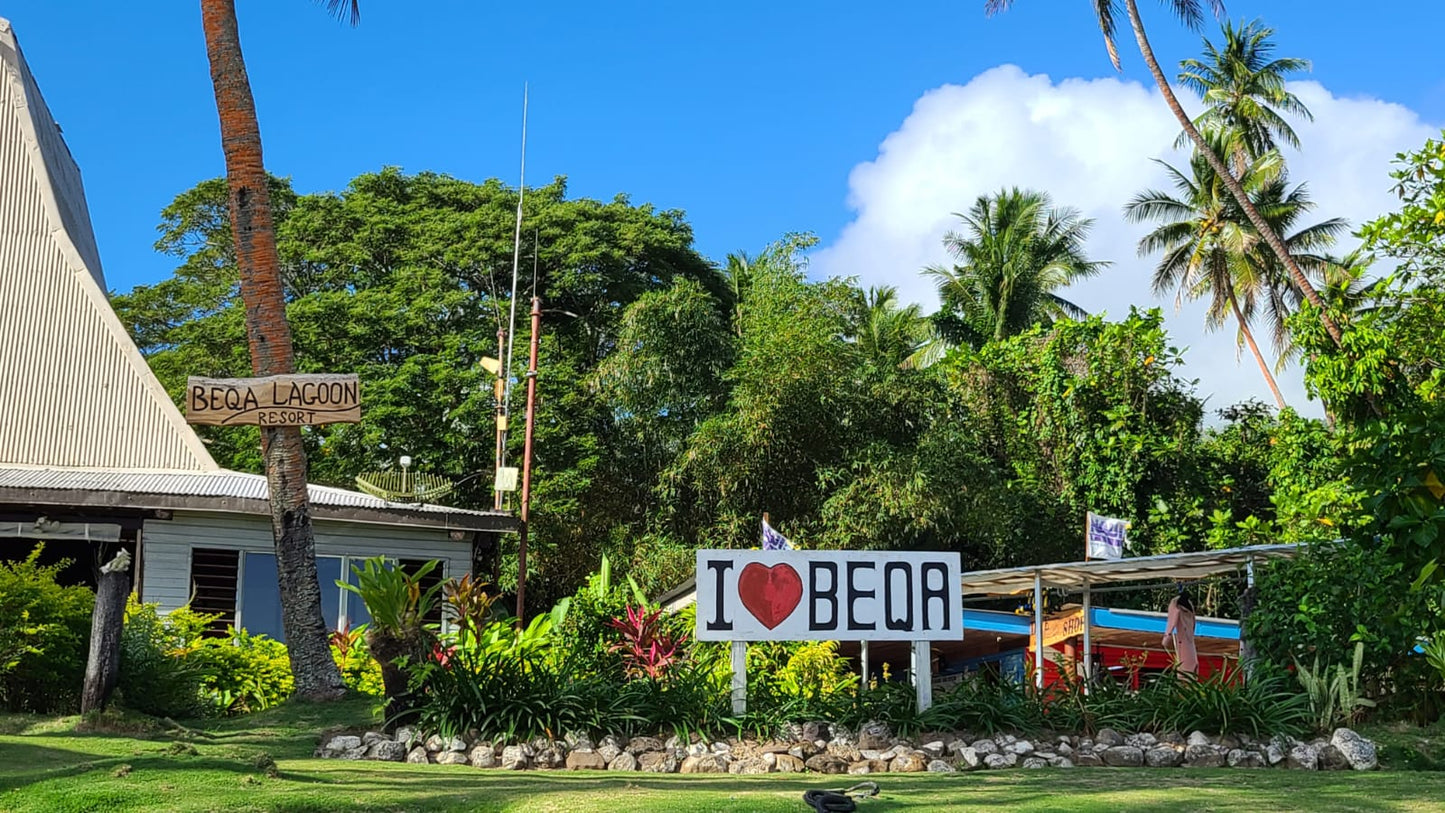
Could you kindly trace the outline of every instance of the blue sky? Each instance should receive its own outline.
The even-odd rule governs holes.
[[[242,1],[241,24],[271,172],[292,176],[300,191],[338,190],[351,176],[389,165],[516,182],[521,84],[532,84],[528,179],[567,175],[572,194],[607,198],[617,193],[689,213],[701,251],[716,259],[733,250],[757,250],[786,231],[813,230],[832,247],[868,207],[855,168],[880,161],[880,144],[904,127],[928,93],[947,85],[966,87],[998,65],[1017,64],[1025,76],[1115,78],[1083,0],[1023,0],[1005,16],[986,18],[981,0],[907,3],[741,2],[726,4],[533,2],[528,4],[364,1],[361,27],[344,28],[307,0]],[[223,168],[197,2],[128,4],[93,0],[10,0],[0,3],[83,171],[109,285],[121,290],[168,276],[173,263],[151,251],[159,210],[178,193]],[[1435,0],[1396,0],[1363,17],[1354,2],[1255,2],[1230,4],[1234,18],[1261,16],[1278,29],[1281,52],[1314,60],[1312,76],[1335,100],[1365,97],[1390,102],[1435,125],[1445,120],[1445,76],[1436,54],[1445,12]],[[1167,65],[1198,51],[1198,39],[1146,2],[1156,48]],[[1137,54],[1124,42],[1125,80],[1148,80]],[[862,271],[872,282],[912,277],[912,268]],[[966,183],[954,190],[956,212],[985,190]],[[823,268],[861,273],[845,263],[824,263]],[[1114,311],[1125,301],[1100,293]]]

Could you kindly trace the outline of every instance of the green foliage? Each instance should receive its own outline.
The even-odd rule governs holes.
[[[212,709],[203,697],[202,685],[211,675],[203,658],[188,656],[214,617],[193,613],[184,607],[162,616],[156,604],[140,604],[132,595],[126,607],[121,642],[120,674],[118,682],[119,702],[126,707],[149,715],[182,718],[199,717]]]
[[[610,649],[621,654],[628,674],[634,678],[660,679],[675,666],[681,655],[681,650],[687,639],[686,633],[674,633],[669,630],[662,609],[647,610],[628,605],[625,609],[625,616],[610,621],[610,625],[621,637]]]
[[[336,580],[336,585],[355,594],[363,600],[372,619],[370,625],[373,630],[403,636],[421,627],[423,621],[435,606],[442,587],[440,583],[423,590],[422,580],[440,564],[437,560],[429,560],[413,573],[409,573],[387,561],[384,557],[378,556],[364,560],[361,566],[352,565],[352,570],[356,577],[356,585],[342,579]]]
[[[56,583],[57,574],[68,564],[63,562],[48,566],[38,564],[44,545],[38,545],[23,561],[0,561],[0,708],[43,713],[74,710],[78,705],[88,651],[94,593],[82,586],[66,587]]]
[[[357,693],[373,697],[385,696],[380,665],[371,656],[365,640],[365,625],[358,628],[332,631],[330,647],[334,659],[348,688]]]
[[[202,693],[211,705],[212,713],[223,715],[250,713],[274,707],[289,698],[294,690],[294,682],[285,645],[262,635],[254,635],[232,628],[224,638],[205,638],[195,642],[185,657],[197,660],[206,676],[202,683]]]
[[[1352,665],[1336,664],[1332,666],[1328,663],[1322,668],[1317,654],[1312,667],[1307,667],[1297,661],[1295,665],[1297,678],[1307,697],[1314,727],[1320,731],[1330,731],[1338,725],[1354,724],[1363,709],[1375,707],[1375,703],[1363,696],[1360,687],[1360,674],[1366,648],[1362,641],[1355,644]]]

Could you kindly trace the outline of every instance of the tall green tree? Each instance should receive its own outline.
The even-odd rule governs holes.
[[[1158,62],[1146,33],[1136,0],[1093,0],[1097,21],[1113,65],[1118,70],[1121,64],[1115,38],[1121,12],[1127,17],[1142,56],[1165,102],[1199,152],[1210,164],[1253,226],[1276,257],[1303,298],[1313,306],[1317,317],[1337,348],[1341,342],[1340,328],[1323,306],[1323,301],[1305,273],[1294,260],[1281,236],[1274,231],[1220,156],[1210,145],[1183,108]],[[1191,30],[1199,30],[1204,20],[1204,3],[1200,0],[1161,0]],[[1006,11],[1015,0],[985,0],[985,11],[990,14]],[[1218,0],[1207,0],[1216,17],[1223,13],[1223,4]]]
[[[1072,282],[1098,274],[1108,263],[1088,260],[1084,245],[1092,222],[1071,209],[1053,207],[1047,193],[1015,188],[979,198],[967,213],[957,214],[965,230],[946,234],[943,243],[956,262],[951,266],[932,266],[922,271],[936,282],[942,306],[934,321],[944,342],[977,346],[1018,334],[1035,324],[1049,324],[1058,319],[1085,315],[1083,310],[1056,292]]]
[[[1202,133],[1217,131],[1230,134],[1225,151],[1232,160],[1232,169],[1248,192],[1243,176],[1249,160],[1262,156],[1281,145],[1299,148],[1299,139],[1284,115],[1292,115],[1311,122],[1313,117],[1307,106],[1285,86],[1289,75],[1310,70],[1309,60],[1274,56],[1273,30],[1256,20],[1237,28],[1227,20],[1222,28],[1223,42],[1219,47],[1205,37],[1203,59],[1190,58],[1181,62],[1180,83],[1198,94],[1207,106],[1194,122]],[[1190,141],[1187,133],[1181,133],[1175,146],[1183,146]]]
[[[929,334],[929,323],[916,303],[900,304],[895,286],[874,286],[865,290],[856,290],[850,315],[850,338],[856,343],[866,359],[881,365],[901,366],[916,351]]]
[[[1191,161],[1189,174],[1164,163],[1178,195],[1156,190],[1143,191],[1124,208],[1129,221],[1160,223],[1139,242],[1139,255],[1162,254],[1152,280],[1155,293],[1176,292],[1178,300],[1208,298],[1207,326],[1215,330],[1232,318],[1240,341],[1249,347],[1280,409],[1287,406],[1250,326],[1258,312],[1264,309],[1271,321],[1277,349],[1283,352],[1288,345],[1285,319],[1293,309],[1292,290],[1273,257],[1207,161],[1196,151]],[[1289,188],[1278,151],[1271,151],[1242,165],[1240,178],[1257,208],[1269,218],[1272,228],[1287,235],[1286,242],[1297,262],[1321,275],[1329,262],[1321,253],[1346,227],[1344,220],[1332,219],[1288,233],[1313,206],[1303,185]],[[1216,144],[1229,136],[1215,132]]]
[[[200,7],[226,163],[230,213],[252,368],[257,376],[295,373],[295,354],[287,317],[258,119],[241,47],[234,0],[201,0]],[[269,489],[283,625],[298,698],[327,701],[344,695],[346,686],[330,653],[328,633],[323,616],[307,485],[307,456],[299,427],[269,427],[262,429],[262,446]],[[330,11],[356,22],[359,17],[359,0],[325,0]]]

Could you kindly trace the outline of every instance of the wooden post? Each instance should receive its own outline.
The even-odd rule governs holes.
[[[732,641],[731,646],[731,698],[732,710],[734,714],[744,714],[746,710],[747,681],[746,664],[746,654],[747,644],[743,641]]]
[[[1246,625],[1255,607],[1257,600],[1255,588],[1254,567],[1253,557],[1249,557],[1246,562],[1246,588],[1241,599],[1240,616],[1239,620],[1240,642],[1239,653],[1244,676],[1246,682],[1253,676],[1255,656],[1255,649],[1247,634]]]
[[[1043,601],[1041,571],[1035,570],[1034,597],[1034,622],[1035,682],[1036,688],[1042,689],[1044,684],[1043,653],[1042,637],[1043,627]]]
[[[932,703],[931,641],[913,641],[912,646],[912,674],[916,692],[917,708],[920,713],[930,708]]]
[[[102,567],[98,582],[92,620],[91,644],[85,675],[81,704],[82,714],[104,709],[118,681],[120,658],[120,643],[127,597],[130,591],[130,554],[122,549],[108,564]]]
[[[517,596],[517,622],[519,629],[525,627],[525,583],[527,572],[526,560],[529,526],[531,475],[532,469],[535,420],[536,383],[538,364],[540,335],[541,299],[535,295],[532,299],[531,322],[530,355],[527,377],[527,385],[523,468],[522,473],[519,536]]]

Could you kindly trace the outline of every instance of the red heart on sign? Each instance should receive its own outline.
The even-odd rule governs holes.
[[[790,616],[802,599],[803,588],[801,578],[792,565],[780,564],[770,567],[751,562],[742,569],[738,582],[738,593],[744,607],[765,626],[771,631]]]

